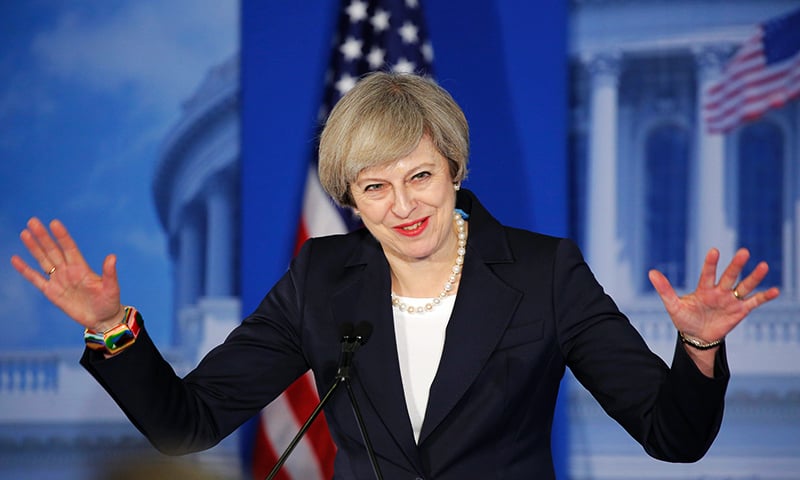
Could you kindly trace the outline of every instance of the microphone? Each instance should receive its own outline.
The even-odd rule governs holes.
[[[350,323],[345,323],[340,326],[341,340],[342,350],[340,355],[339,366],[337,370],[337,379],[349,378],[349,372],[355,352],[363,345],[367,342],[372,332],[372,325],[366,322],[361,322],[355,327]]]
[[[372,445],[369,438],[358,404],[350,383],[350,371],[355,352],[367,342],[372,333],[373,327],[369,322],[361,322],[357,325],[347,322],[340,325],[339,331],[341,338],[341,351],[336,375],[333,383],[281,456],[265,480],[273,480],[289,456],[311,425],[328,402],[339,385],[344,383],[347,390],[351,405],[375,475],[377,480],[383,480]]]

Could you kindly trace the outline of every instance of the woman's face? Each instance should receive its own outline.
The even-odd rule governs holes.
[[[453,213],[455,206],[455,192],[448,162],[437,150],[426,134],[409,155],[387,164],[362,170],[350,188],[354,202],[365,226],[380,243],[388,258],[411,262],[430,259],[448,259],[453,256],[457,240],[453,226]]]

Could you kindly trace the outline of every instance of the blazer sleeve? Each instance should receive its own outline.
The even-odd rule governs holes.
[[[133,346],[117,355],[106,359],[103,354],[87,349],[80,362],[112,397],[131,421],[157,449],[168,454],[183,454],[210,448],[263,408],[309,368],[302,353],[299,324],[301,314],[298,284],[301,280],[308,251],[299,254],[294,265],[272,289],[254,312],[235,328],[223,343],[208,353],[194,370],[180,379],[157,349],[144,328]]]
[[[580,382],[594,397],[608,414],[613,418],[653,457],[672,462],[691,462],[699,460],[709,449],[720,428],[723,413],[724,397],[729,377],[724,345],[719,349],[715,362],[715,377],[710,379],[701,373],[677,340],[671,369],[651,350],[595,279],[577,247],[567,239],[559,244],[554,275],[556,320],[560,344],[568,366]]]

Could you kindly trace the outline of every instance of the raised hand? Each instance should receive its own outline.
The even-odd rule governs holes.
[[[752,311],[761,305],[778,297],[779,289],[774,287],[761,291],[755,291],[768,272],[768,265],[761,261],[750,274],[737,283],[739,277],[750,256],[749,251],[743,248],[738,250],[731,261],[717,281],[716,276],[720,252],[712,248],[706,256],[696,290],[679,298],[670,283],[662,273],[656,270],[649,271],[649,279],[658,293],[677,330],[701,343],[709,343],[723,339]],[[700,350],[687,346],[687,352],[701,371],[710,377],[714,374],[715,349],[707,350]]]
[[[91,270],[74,241],[63,224],[57,220],[50,222],[50,232],[39,219],[34,217],[29,220],[26,228],[20,233],[20,238],[32,256],[38,263],[41,271],[28,265],[23,259],[16,255],[12,256],[11,263],[18,272],[45,295],[45,297],[78,323],[91,330],[102,332],[120,323],[123,315],[123,308],[120,302],[120,294],[116,271],[116,257],[108,254],[103,263],[101,277]]]
[[[761,305],[779,296],[779,289],[774,287],[763,291],[755,291],[768,272],[768,265],[764,262],[760,262],[749,275],[744,278],[737,284],[737,280],[750,256],[749,251],[743,248],[737,251],[717,282],[716,275],[720,253],[717,249],[711,249],[706,256],[696,290],[679,298],[670,283],[662,273],[656,270],[651,270],[648,277],[661,298],[676,328],[685,334],[706,342],[711,342],[723,338],[731,331],[752,311]]]

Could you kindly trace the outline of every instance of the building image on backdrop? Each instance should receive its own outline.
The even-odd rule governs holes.
[[[152,184],[152,197],[165,234],[174,277],[173,329],[178,332],[171,345],[161,346],[161,350],[178,374],[185,374],[240,321],[241,309],[237,291],[236,248],[237,237],[239,138],[239,64],[237,56],[209,70],[196,90],[184,103],[181,117],[164,137]],[[99,465],[141,464],[149,458],[155,467],[173,468],[172,459],[157,456],[147,440],[132,426],[115,403],[77,362],[75,349],[47,350],[0,355],[0,479],[88,479],[97,474]],[[232,436],[213,449],[189,456],[185,461],[201,466],[228,479],[241,477],[237,438]]]
[[[800,104],[796,99],[724,133],[710,133],[707,122],[708,87],[725,80],[724,68],[743,43],[753,36],[757,24],[799,8],[796,1],[606,1],[574,0],[570,18],[571,111],[570,156],[574,197],[572,230],[596,276],[642,334],[649,345],[669,363],[677,335],[646,275],[650,267],[663,270],[678,291],[693,291],[706,251],[718,247],[725,263],[740,246],[748,247],[754,259],[767,260],[771,270],[763,285],[781,287],[781,298],[750,315],[727,340],[731,376],[722,428],[708,455],[696,465],[670,465],[651,460],[574,380],[569,397],[569,468],[572,479],[618,480],[623,478],[794,479],[800,470],[800,211]],[[794,79],[783,80],[788,86],[800,84],[800,54],[794,46]]]

